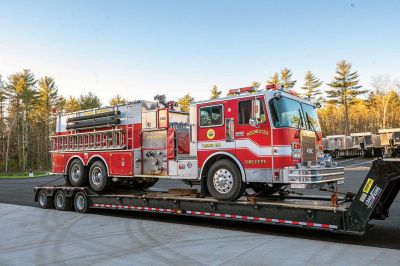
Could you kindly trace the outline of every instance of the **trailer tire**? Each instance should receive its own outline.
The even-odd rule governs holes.
[[[99,192],[106,191],[111,186],[112,182],[111,178],[108,177],[107,170],[103,162],[101,161],[95,161],[91,166],[89,172],[89,182],[91,187],[94,191]]]
[[[68,180],[70,184],[74,187],[78,187],[83,186],[87,184],[87,179],[86,170],[81,160],[77,159],[74,159],[71,163],[68,170]]]
[[[54,198],[54,203],[55,209],[59,210],[60,211],[67,211],[71,209],[71,202],[72,204],[71,198],[67,197],[66,196],[64,191],[60,190],[58,190],[55,195]]]
[[[39,207],[43,209],[49,209],[53,207],[53,198],[51,196],[47,196],[45,190],[40,190],[37,197],[38,199]]]
[[[244,192],[246,187],[245,183],[243,183],[239,169],[231,161],[226,159],[222,159],[214,163],[210,168],[208,172],[207,179],[207,187],[212,197],[218,200],[225,201],[234,201],[241,197]]]
[[[87,213],[89,210],[89,206],[88,199],[85,193],[81,192],[77,192],[74,198],[74,207],[76,212],[79,213]]]

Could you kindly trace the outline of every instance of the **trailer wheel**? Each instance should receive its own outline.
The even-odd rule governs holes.
[[[60,190],[58,191],[57,191],[54,197],[54,205],[57,210],[62,211],[66,211],[71,209],[71,198],[66,197],[64,191]]]
[[[45,191],[46,190],[40,190],[38,193],[38,199],[39,207],[43,209],[47,209],[52,208],[53,204],[53,200],[52,197],[48,196],[47,195]]]
[[[224,159],[218,161],[213,164],[208,172],[207,181],[207,187],[212,197],[218,200],[225,201],[234,201],[243,195],[244,191],[246,187],[242,180],[241,175],[239,170],[231,161]]]
[[[79,159],[74,159],[71,163],[68,170],[68,180],[71,185],[75,187],[78,187],[83,186],[87,184],[87,177],[84,165],[83,164]]]
[[[111,185],[112,181],[108,176],[106,168],[103,162],[99,161],[95,161],[91,166],[89,172],[89,182],[91,187],[94,191],[99,192],[107,190]]]
[[[86,194],[82,192],[79,192],[75,195],[74,200],[74,207],[76,211],[76,212],[81,213],[86,213],[89,211],[89,207],[88,200]]]

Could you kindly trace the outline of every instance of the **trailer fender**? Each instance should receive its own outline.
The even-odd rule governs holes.
[[[246,182],[246,175],[243,167],[241,163],[233,154],[226,152],[217,152],[208,156],[207,158],[203,164],[203,166],[200,171],[200,178],[202,178],[206,175],[208,170],[214,162],[220,159],[225,158],[229,159],[234,162],[239,169],[241,174],[242,180],[244,182]]]

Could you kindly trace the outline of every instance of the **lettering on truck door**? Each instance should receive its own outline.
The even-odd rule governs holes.
[[[199,165],[201,165],[207,157],[213,153],[220,151],[228,152],[234,155],[235,153],[234,137],[233,133],[229,139],[229,131],[227,137],[227,125],[226,121],[233,117],[232,101],[229,102],[211,103],[199,106],[198,113],[198,125],[199,125],[197,133],[198,143],[198,153]]]
[[[253,97],[238,99],[237,104],[237,115],[235,127],[236,151],[237,156],[246,170],[247,181],[262,181],[268,178],[272,177],[272,157],[271,130],[269,122],[267,118],[265,103],[263,97],[259,97],[258,105],[255,105],[255,98]],[[258,118],[255,117],[255,108],[260,108]],[[257,121],[256,125],[251,123],[250,119],[256,119]]]

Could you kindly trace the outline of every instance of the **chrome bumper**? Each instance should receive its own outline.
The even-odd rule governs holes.
[[[291,188],[302,189],[316,188],[321,187],[328,183],[333,183],[340,184],[344,183],[344,167],[333,167],[311,166],[309,167],[303,166],[301,167],[287,167],[283,169],[283,179],[285,182],[290,184]]]

